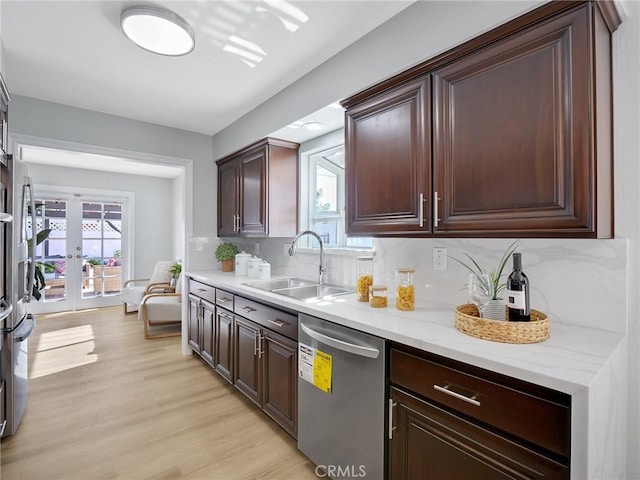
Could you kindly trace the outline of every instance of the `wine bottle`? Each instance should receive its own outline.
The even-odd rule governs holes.
[[[521,253],[513,253],[513,270],[507,280],[507,295],[508,317],[508,321],[515,321],[526,322],[530,321],[530,309],[529,286],[529,280],[522,270]]]

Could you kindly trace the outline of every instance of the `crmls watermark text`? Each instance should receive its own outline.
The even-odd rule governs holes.
[[[315,469],[316,476],[323,478],[329,477],[334,478],[355,478],[366,477],[366,470],[364,465],[348,465],[344,466],[340,465],[318,465]]]

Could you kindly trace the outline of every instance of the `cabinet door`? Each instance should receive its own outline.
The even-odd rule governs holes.
[[[214,347],[213,343],[214,337],[214,327],[215,305],[202,299],[202,334],[201,355],[206,362],[213,366],[214,364]]]
[[[289,433],[295,438],[297,437],[297,343],[264,328],[263,381],[263,410]]]
[[[201,320],[200,305],[201,300],[197,296],[189,295],[189,318],[188,339],[188,343],[194,352],[200,354],[201,352],[201,346],[200,333],[201,329],[200,324]]]
[[[240,234],[247,235],[266,236],[267,231],[266,218],[266,157],[267,147],[261,147],[255,151],[250,152],[240,159],[241,166],[240,187]]]
[[[234,385],[251,400],[259,406],[261,405],[260,384],[261,380],[260,361],[260,327],[255,323],[236,315],[234,319],[234,366],[233,373]]]
[[[231,383],[233,383],[232,372],[233,338],[233,315],[230,313],[218,308],[216,312],[215,340],[214,347],[214,366],[217,372],[224,378]]]
[[[589,30],[589,5],[579,10],[562,15],[516,34],[445,66],[434,73],[434,188],[439,198],[438,219],[434,227],[435,233],[485,235],[531,235],[588,236],[595,231],[596,200],[594,166],[592,81]]]
[[[371,99],[346,111],[346,157],[345,161],[346,189],[346,227],[348,235],[398,235],[430,232],[430,194],[431,190],[429,77],[422,77]]]
[[[389,464],[391,480],[411,479],[476,478],[485,480],[498,479],[569,479],[569,469],[552,460],[437,407],[392,387],[391,396],[394,406],[392,411],[394,428],[390,442],[390,459]]]
[[[239,200],[239,170],[237,161],[229,161],[218,166],[218,236],[238,236],[238,219],[239,210],[238,206]]]

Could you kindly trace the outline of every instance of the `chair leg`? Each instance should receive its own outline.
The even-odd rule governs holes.
[[[137,311],[135,310],[131,310],[130,312],[127,308],[127,303],[125,302],[123,302],[123,306],[124,314],[127,315],[135,313],[137,313]]]

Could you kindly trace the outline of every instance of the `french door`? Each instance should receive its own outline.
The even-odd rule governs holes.
[[[113,200],[96,196],[50,193],[39,194],[36,189],[36,232],[49,229],[49,235],[36,248],[36,266],[42,274],[45,284],[41,291],[41,300],[31,305],[36,313],[76,310],[120,304],[123,280],[128,270],[123,252],[126,225],[125,216],[128,210],[126,199]]]

